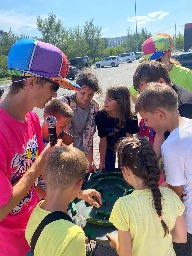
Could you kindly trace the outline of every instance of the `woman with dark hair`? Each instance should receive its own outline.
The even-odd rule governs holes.
[[[114,206],[110,217],[110,221],[118,230],[118,240],[107,233],[107,237],[111,240],[110,245],[115,248],[120,256],[141,256],[145,255],[150,256],[174,256],[175,254],[172,243],[172,241],[179,243],[185,243],[187,238],[183,215],[184,210],[184,206],[177,194],[170,189],[163,187],[159,188],[158,184],[160,172],[156,155],[148,141],[144,138],[140,140],[133,138],[123,138],[119,143],[117,149],[118,159],[123,172],[123,176],[126,182],[133,186],[135,190],[130,194],[118,199]]]

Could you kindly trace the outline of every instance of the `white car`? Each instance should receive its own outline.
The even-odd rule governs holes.
[[[104,67],[105,66],[109,66],[113,67],[117,66],[122,63],[122,60],[117,56],[109,56],[102,59],[102,60],[95,63],[96,68]]]
[[[122,53],[118,55],[120,59],[121,57],[122,61],[123,62],[128,62],[129,63],[135,60],[136,59],[135,54],[134,52],[129,52],[127,53]]]

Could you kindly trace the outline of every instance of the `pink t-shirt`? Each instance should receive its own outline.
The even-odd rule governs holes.
[[[41,134],[41,129],[38,117],[35,113],[29,112],[26,116],[26,123],[22,123],[16,120],[3,110],[0,107],[0,206],[7,204],[12,194],[13,186],[23,175],[27,171],[43,149],[44,147]],[[31,212],[38,202],[38,197],[34,186],[32,186],[29,192],[4,220],[0,222],[0,256],[11,256],[9,255],[20,256],[25,255],[30,250],[24,235],[25,229]]]

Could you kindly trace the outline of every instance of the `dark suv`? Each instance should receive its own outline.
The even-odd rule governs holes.
[[[70,60],[70,64],[73,66],[79,68],[77,69],[82,69],[86,67],[88,67],[86,68],[90,67],[89,59],[88,56],[83,56],[85,57],[81,57],[71,58]]]
[[[71,66],[70,65],[68,73],[66,77],[67,79],[71,79],[74,80],[76,76],[79,71],[79,69],[77,67]]]
[[[179,61],[181,65],[187,68],[192,69],[192,52],[184,52],[182,53],[176,53],[172,55],[172,57]]]

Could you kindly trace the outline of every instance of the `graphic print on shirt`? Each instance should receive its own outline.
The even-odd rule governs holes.
[[[12,173],[11,180],[12,181],[10,181],[12,185],[16,183],[27,171],[38,156],[38,146],[36,134],[34,137],[27,142],[27,145],[23,145],[24,151],[24,152],[25,153],[21,154],[16,153],[12,160],[11,164],[11,168],[13,168],[16,170]],[[19,213],[23,205],[28,203],[31,199],[34,193],[35,186],[33,185],[32,187],[27,194],[20,202],[12,211],[13,214]]]
[[[115,128],[107,128],[106,131],[107,129],[108,136],[116,136],[114,135],[120,131],[117,127],[113,127]]]

